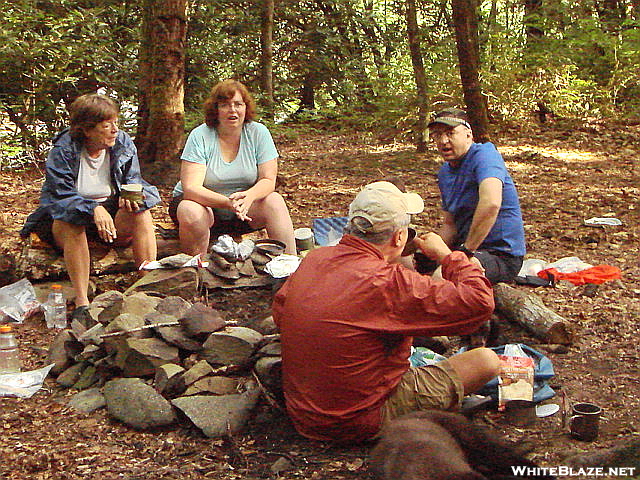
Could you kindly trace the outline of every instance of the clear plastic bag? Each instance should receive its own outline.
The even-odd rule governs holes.
[[[5,316],[7,316],[17,323],[22,323],[24,319],[39,309],[41,305],[37,299],[35,291],[31,283],[26,279],[22,279],[14,283],[0,288],[0,312]]]
[[[585,262],[578,257],[572,256],[574,257],[564,257],[546,265],[545,269],[553,268],[557,269],[560,273],[573,273],[581,271],[593,267],[593,265]]]

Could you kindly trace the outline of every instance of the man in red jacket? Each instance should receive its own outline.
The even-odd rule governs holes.
[[[293,275],[287,280],[274,299],[273,316],[280,329],[283,361],[283,386],[288,412],[298,432],[312,439],[345,442],[359,442],[375,437],[385,422],[410,411],[426,409],[457,410],[465,394],[476,390],[498,374],[499,360],[492,350],[479,348],[452,357],[435,365],[413,368],[408,361],[413,336],[459,335],[471,333],[489,319],[494,307],[491,285],[478,266],[470,262],[465,253],[452,251],[436,233],[430,233],[415,241],[423,253],[441,264],[444,280],[436,281],[396,263],[407,240],[410,215],[423,211],[423,200],[416,193],[403,193],[390,182],[375,182],[364,187],[351,204],[346,232],[338,246],[320,248],[310,252]]]

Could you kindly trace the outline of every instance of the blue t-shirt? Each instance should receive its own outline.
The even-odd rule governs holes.
[[[506,168],[503,158],[492,143],[473,143],[457,168],[452,167],[447,161],[443,164],[438,174],[438,183],[440,190],[443,209],[453,215],[457,230],[456,244],[462,243],[466,240],[479,199],[479,185],[485,178],[498,178],[502,183],[502,204],[494,225],[478,249],[490,249],[505,252],[515,256],[523,256],[526,252],[523,223],[518,196],[515,185]]]
[[[181,156],[182,160],[206,165],[206,172],[203,184],[206,188],[226,196],[239,191],[243,191],[253,186],[258,178],[258,165],[274,159],[278,157],[278,152],[270,133],[266,126],[257,122],[250,122],[243,125],[238,153],[235,159],[231,162],[225,162],[221,154],[217,130],[204,124],[193,129],[190,133]],[[172,195],[177,196],[183,193],[181,182],[177,182]]]

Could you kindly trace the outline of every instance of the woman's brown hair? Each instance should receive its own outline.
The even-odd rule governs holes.
[[[81,141],[85,140],[85,130],[95,127],[99,123],[119,116],[119,108],[116,102],[112,99],[104,95],[92,93],[83,95],[77,98],[71,105],[69,109],[70,113],[70,135],[74,140]]]
[[[256,110],[256,103],[249,91],[241,82],[231,79],[227,79],[216,84],[212,89],[204,104],[205,122],[208,126],[213,128],[218,126],[219,122],[218,111],[218,104],[222,102],[228,101],[234,96],[236,92],[239,92],[243,99],[243,101],[246,105],[246,109],[244,123],[249,123],[255,118]]]

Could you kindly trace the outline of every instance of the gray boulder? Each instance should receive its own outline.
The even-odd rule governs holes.
[[[99,388],[92,388],[80,392],[73,396],[69,402],[68,405],[81,412],[85,413],[89,413],[105,406],[106,402],[104,397]]]
[[[104,389],[104,394],[106,405],[110,415],[126,424],[138,429],[145,429],[167,425],[175,422],[175,414],[169,402],[151,387],[138,378],[121,378],[112,380],[106,383]]]
[[[47,364],[56,363],[50,372],[54,375],[57,375],[71,365],[72,361],[71,359],[73,355],[69,351],[69,344],[77,343],[71,334],[70,330],[61,330],[50,345],[47,357]]]
[[[159,298],[148,295],[142,292],[137,292],[130,295],[124,296],[121,313],[127,313],[135,315],[142,318],[147,314],[155,310],[156,307],[160,300]]]

